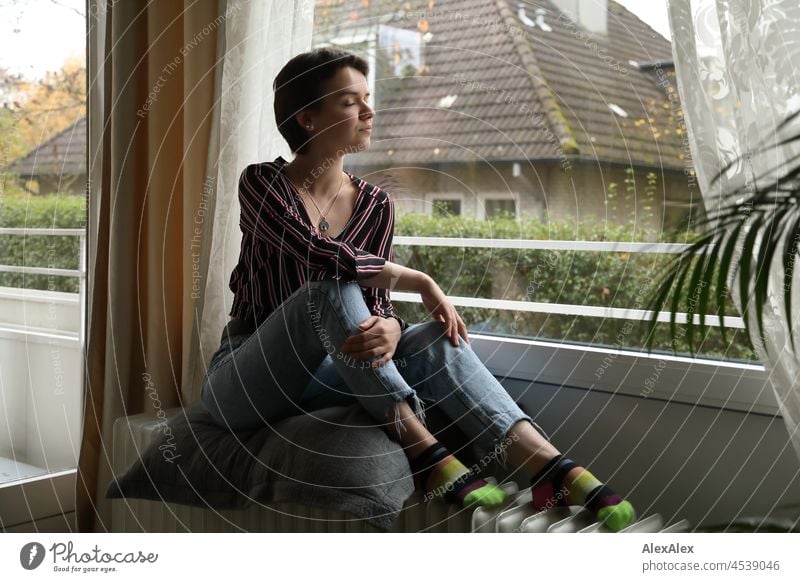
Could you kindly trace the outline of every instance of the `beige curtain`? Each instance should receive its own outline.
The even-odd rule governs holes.
[[[209,268],[203,280],[204,296],[202,315],[198,317],[199,333],[191,336],[199,341],[192,351],[198,357],[189,358],[191,386],[198,387],[206,368],[206,364],[219,345],[222,328],[228,320],[233,297],[228,287],[230,275],[238,260],[241,237],[239,226],[238,180],[242,170],[249,164],[274,158],[281,154],[287,161],[293,158],[291,151],[277,129],[274,116],[272,83],[280,69],[289,59],[311,48],[314,0],[273,0],[269,2],[236,2],[229,0],[229,16],[226,29],[226,50],[224,56],[219,113],[219,165],[216,183],[218,191],[213,211],[213,232],[209,232]]]
[[[76,519],[79,532],[111,531],[110,502],[103,495],[111,477],[113,422],[123,416],[146,412],[157,415],[198,398],[199,383],[208,358],[215,349],[231,301],[226,281],[237,255],[239,241],[236,181],[245,164],[288,154],[279,140],[271,112],[271,83],[280,64],[310,46],[312,3],[295,0],[224,0],[163,2],[88,0],[89,235],[85,404],[76,493]]]

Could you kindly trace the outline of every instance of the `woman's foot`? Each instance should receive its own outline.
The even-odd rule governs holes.
[[[445,501],[465,507],[482,506],[498,506],[505,502],[507,495],[503,489],[480,478],[459,461],[441,443],[437,442],[410,461],[416,488],[425,491],[426,500],[441,496]]]
[[[533,504],[540,512],[555,506],[581,505],[593,512],[604,525],[614,532],[621,530],[634,522],[636,518],[635,510],[629,502],[623,499],[607,486],[599,481],[587,470],[560,454],[548,462],[538,474],[531,479]]]

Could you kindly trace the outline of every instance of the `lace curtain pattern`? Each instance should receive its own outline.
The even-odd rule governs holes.
[[[780,124],[800,107],[800,4],[795,0],[669,0],[670,21],[673,37],[673,54],[688,135],[687,142],[705,208],[710,211],[726,201],[725,194],[736,188],[775,180],[786,160],[800,154],[796,146],[779,144],[784,137],[800,132],[798,123],[779,130]],[[795,450],[800,458],[800,361],[800,329],[797,312],[800,307],[800,279],[795,272],[792,299],[794,314],[785,315],[783,265],[778,259],[771,265],[769,302],[764,311],[764,347],[751,332],[752,341],[764,364]],[[740,310],[745,307],[755,322],[755,306],[738,295],[738,285],[732,285],[734,300]],[[796,348],[789,339],[789,325],[793,326]],[[759,147],[767,148],[765,155],[753,155]],[[713,179],[730,164],[718,181]],[[754,254],[758,249],[740,249]]]
[[[292,156],[285,141],[278,131],[274,117],[272,82],[282,66],[295,55],[311,49],[314,2],[309,0],[274,0],[267,2],[248,0],[228,0],[224,57],[219,102],[219,154],[216,178],[216,196],[213,202],[213,221],[208,221],[212,231],[205,234],[210,241],[208,261],[201,276],[204,283],[202,313],[198,315],[200,345],[194,343],[192,386],[198,389],[209,360],[219,346],[221,330],[228,321],[233,295],[228,286],[230,274],[238,260],[241,237],[239,225],[238,178],[248,164],[274,159],[279,155],[290,161]]]

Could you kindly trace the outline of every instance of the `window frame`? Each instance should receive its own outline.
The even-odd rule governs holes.
[[[0,514],[4,529],[20,529],[25,532],[31,525],[35,529],[37,523],[63,515],[66,521],[74,524],[75,500],[74,495],[78,466],[50,471],[46,473],[0,483]],[[78,304],[80,325],[77,335],[53,329],[43,329],[10,323],[0,325],[0,337],[21,341],[26,344],[35,343],[53,346],[77,347],[82,361],[86,359],[86,320],[88,295],[87,288],[88,271],[87,266],[88,228],[60,228],[50,229],[1,227],[0,234],[6,235],[75,236],[79,237],[79,265],[77,270],[40,267],[2,265],[4,272],[36,273],[79,278]],[[37,301],[32,297],[26,297],[26,288],[17,292],[9,291],[2,293],[8,297],[23,296],[26,300]],[[81,367],[79,373],[79,385],[85,390],[85,368]],[[72,299],[57,299],[47,298],[48,302],[70,303]],[[29,499],[36,499],[36,504],[29,504]],[[86,419],[81,418],[81,426]]]
[[[471,346],[494,376],[601,392],[621,396],[707,407],[742,412],[780,416],[780,410],[764,366],[730,361],[687,357],[577,344],[563,344],[554,342],[497,335],[470,334]],[[657,380],[652,388],[645,390],[646,382]],[[596,373],[601,369],[605,370],[598,379]]]
[[[655,352],[651,354],[631,348],[619,348],[495,334],[471,334],[472,346],[489,370],[499,378],[509,377],[623,395],[780,416],[780,411],[764,367],[759,363],[686,356]],[[574,241],[395,236],[394,245],[409,245],[582,251],[678,253],[686,244],[596,241]],[[645,311],[623,308],[513,301],[448,295],[456,307],[480,307],[490,309],[509,309],[567,315],[583,315],[629,319],[649,317]],[[396,302],[421,303],[421,298],[413,293],[394,291],[391,298]],[[725,317],[728,327],[744,327],[741,317]],[[718,325],[718,316],[707,315],[706,325]],[[681,323],[687,314],[679,314],[677,320]],[[662,314],[659,319],[666,322],[668,314]]]
[[[469,334],[474,341],[471,346],[492,373],[498,377],[543,382],[630,397],[655,399],[723,409],[780,416],[780,410],[764,366],[759,364],[641,352],[580,344],[566,344],[542,340],[484,334]],[[365,32],[366,28],[360,27],[351,34],[334,38],[329,42],[345,46],[359,42],[357,34],[365,35],[369,46],[370,84],[374,83],[375,55],[377,48],[377,34]],[[486,200],[513,200],[515,204],[515,219],[521,220],[520,195],[503,192],[478,193],[475,214],[477,219],[486,220]],[[654,375],[654,366],[659,365],[664,362],[656,385],[645,395],[637,388]],[[463,193],[436,193],[436,199],[452,197],[461,200],[462,216],[466,216]],[[610,357],[614,362],[599,379],[594,376],[596,372]],[[428,216],[433,214],[432,196],[425,195],[425,203]],[[393,293],[393,299],[403,301],[403,293]]]
[[[487,220],[486,213],[486,201],[505,201],[509,200],[514,202],[515,210],[515,220],[519,221],[521,216],[520,213],[520,203],[519,196],[510,195],[506,193],[478,193],[477,198],[478,203],[476,205],[476,218],[479,220]]]

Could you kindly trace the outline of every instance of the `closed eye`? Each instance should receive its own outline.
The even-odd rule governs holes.
[[[345,106],[350,106],[355,105],[358,103],[356,102],[347,102],[346,101]],[[369,93],[367,94],[366,94],[365,98],[368,98],[371,94]]]

